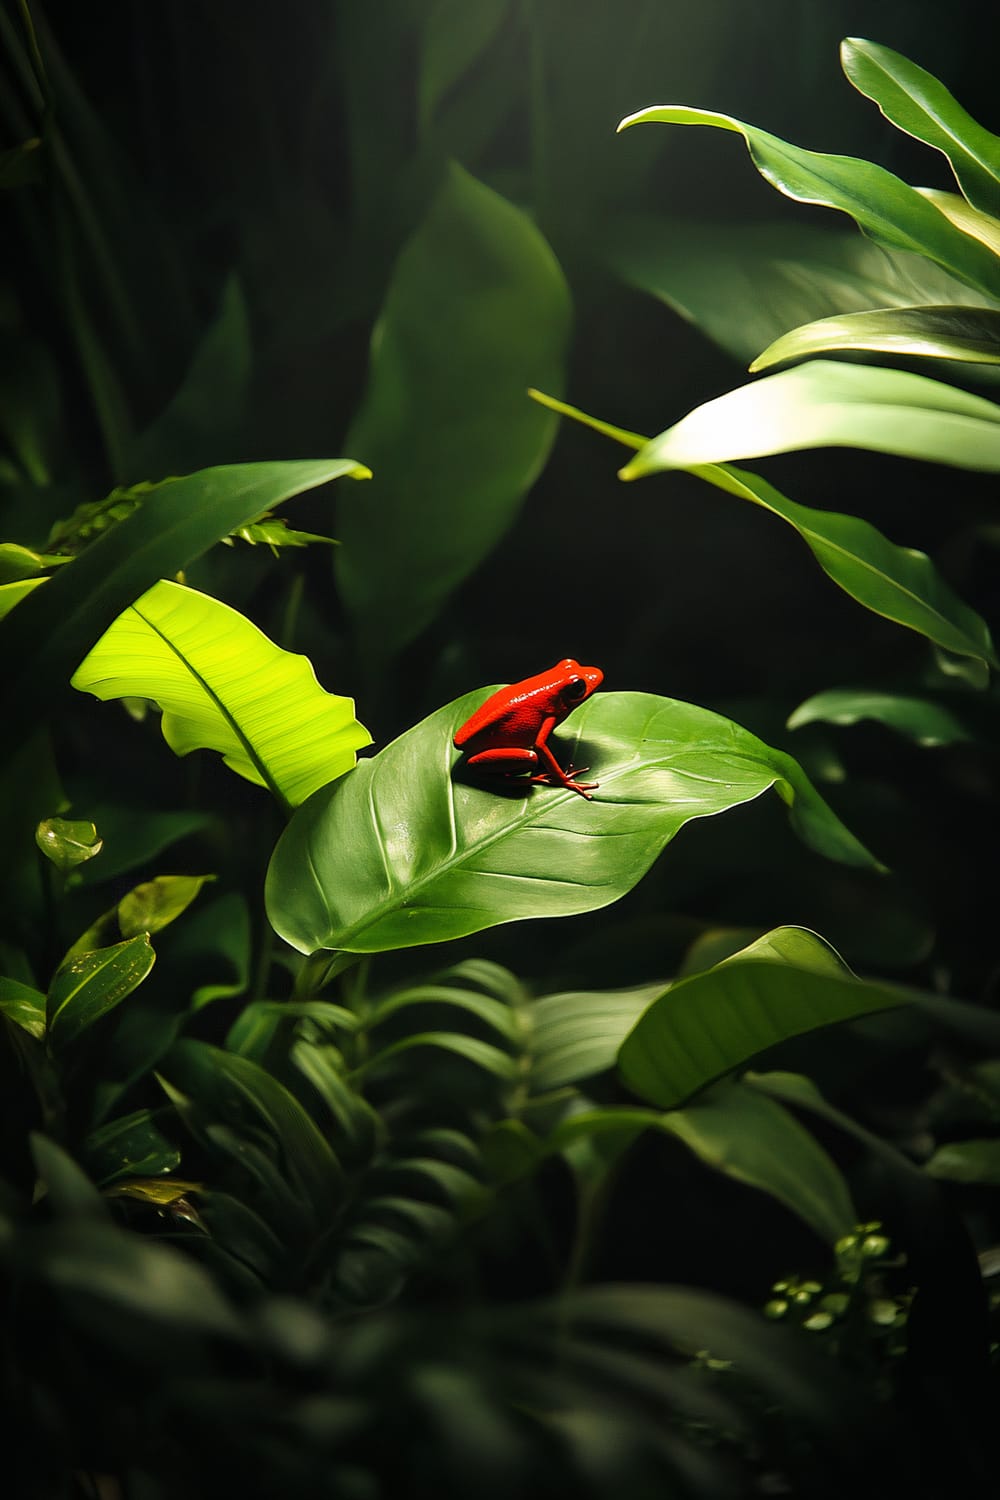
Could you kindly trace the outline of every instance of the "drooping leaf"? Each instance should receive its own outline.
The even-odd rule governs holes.
[[[891,247],[924,255],[953,275],[995,297],[1000,295],[1000,266],[984,247],[960,233],[919,191],[876,164],[855,158],[807,151],[727,115],[683,106],[652,106],[624,118],[617,129],[650,122],[713,126],[743,135],[757,170],[779,191],[797,201],[818,204],[848,213],[870,237]]]
[[[874,101],[886,118],[903,131],[945,154],[966,197],[978,208],[996,215],[1000,209],[1000,138],[975,122],[934,75],[886,46],[864,39],[849,37],[841,43],[841,61],[846,76],[859,91]]]
[[[554,435],[554,424],[524,399],[528,384],[560,384],[569,317],[568,293],[559,265],[536,228],[520,211],[460,169],[452,167],[426,218],[399,258],[374,335],[367,393],[348,437],[376,473],[367,507],[339,507],[336,568],[339,584],[371,662],[380,661],[417,636],[449,594],[487,554],[504,533],[545,460]]]
[[[987,365],[1000,364],[1000,310],[962,306],[928,306],[908,308],[880,308],[821,319],[792,329],[765,348],[749,365],[753,373],[790,360],[812,356],[832,350],[865,351],[963,361]]]
[[[996,309],[995,299],[980,293],[921,256],[881,245],[851,231],[780,222],[747,224],[704,222],[645,214],[625,217],[606,228],[598,244],[601,257],[629,284],[660,299],[744,364],[791,330],[819,320],[882,309],[964,304]]]
[[[815,360],[735,389],[698,407],[649,442],[619,473],[625,480],[668,469],[686,469],[814,447],[850,446],[989,472],[1000,472],[1000,405],[927,377],[902,370]]]
[[[98,855],[103,847],[103,841],[92,822],[85,820],[67,820],[60,817],[52,817],[42,821],[36,829],[35,842],[40,851],[62,872],[68,872]]]
[[[124,610],[160,578],[179,571],[221,537],[295,495],[343,476],[365,478],[369,471],[350,458],[248,464],[206,469],[156,486],[135,512],[100,536],[90,547],[0,621],[0,651],[6,664],[1,721],[18,723],[21,739],[58,703],[58,692],[100,636]],[[0,760],[12,750],[15,738],[7,735],[0,742]]]
[[[112,946],[76,956],[58,970],[49,989],[47,1005],[48,1039],[54,1049],[60,1050],[73,1044],[82,1033],[134,991],[151,970],[155,957],[147,935],[143,934]]]
[[[875,861],[840,823],[793,760],[724,718],[692,705],[641,693],[597,694],[574,713],[557,747],[567,759],[588,764],[601,787],[590,802],[568,790],[543,787],[488,787],[456,773],[453,733],[488,696],[490,689],[467,695],[433,714],[299,811],[278,843],[265,886],[269,917],[279,934],[303,953],[325,948],[374,951],[452,939],[505,921],[594,911],[629,891],[685,822],[736,807],[775,787],[790,807],[793,824],[806,841],[830,857],[873,868]]]
[[[46,1023],[46,998],[42,993],[10,977],[0,976],[0,1014],[38,1040],[44,1038]]]
[[[577,1082],[613,1067],[622,1041],[639,1017],[665,988],[663,982],[614,991],[576,991],[550,995],[537,1000],[525,1012],[530,1028],[528,1046],[531,1063],[529,1078],[531,1090],[537,1093]]]
[[[795,528],[829,577],[866,608],[924,635],[937,646],[955,654],[954,660],[972,658],[985,677],[986,665],[996,660],[988,628],[979,615],[958,599],[924,553],[894,545],[865,520],[835,512],[818,511],[791,501],[760,477],[730,465],[706,464],[691,471],[717,488],[770,510]],[[642,436],[603,422],[567,404],[533,390],[532,398],[632,449],[643,448]]]
[[[673,1109],[707,1086],[776,1044],[815,1029],[906,1004],[909,995],[891,986],[861,982],[822,939],[803,928],[776,928],[739,953],[708,970],[678,981],[641,1017],[620,1048],[618,1063],[627,1085],[642,1098],[662,1108]]]
[[[787,1109],[736,1081],[715,1086],[685,1108],[659,1112],[629,1109],[608,1109],[578,1114],[560,1126],[544,1144],[547,1150],[563,1149],[575,1139],[594,1133],[656,1129],[675,1136],[711,1168],[771,1195],[810,1225],[830,1245],[849,1232],[857,1218],[844,1177],[826,1152]]]
[[[884,724],[922,745],[930,747],[974,740],[975,736],[968,724],[950,707],[934,700],[892,693],[858,689],[830,689],[810,697],[797,707],[788,720],[788,728],[796,729],[813,722],[826,722],[841,725],[849,725],[868,719]]]
[[[152,697],[163,707],[163,736],[178,756],[202,747],[217,750],[231,769],[258,785],[267,787],[284,805],[293,806],[355,765],[355,750],[371,738],[354,717],[354,700],[323,692],[307,659],[281,650],[239,612],[213,598],[179,584],[160,581],[112,625],[73,675],[73,686],[104,699],[126,696]]]
[[[374,1028],[384,1023],[391,1017],[414,1007],[449,1006],[467,1012],[482,1021],[509,1043],[516,1039],[519,1028],[517,1018],[509,1006],[503,1002],[472,989],[445,984],[430,984],[405,988],[391,993],[374,1005],[367,1021],[368,1026]]]

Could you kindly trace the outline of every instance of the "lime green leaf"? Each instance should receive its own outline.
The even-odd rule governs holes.
[[[805,840],[830,857],[872,868],[876,863],[823,802],[796,762],[729,721],[699,707],[642,693],[597,694],[576,711],[554,744],[565,760],[588,764],[600,787],[592,801],[553,787],[486,787],[456,769],[453,735],[492,690],[474,692],[439,710],[298,811],[275,849],[265,892],[269,916],[279,934],[302,953],[329,947],[371,952],[456,938],[505,921],[585,912],[605,906],[633,887],[685,822],[725,811],[775,788],[790,807],[793,824]]]
[[[559,386],[569,325],[569,297],[561,269],[539,231],[521,211],[453,165],[428,214],[400,255],[373,338],[368,389],[348,437],[376,473],[368,505],[339,507],[336,570],[342,592],[372,662],[392,654],[422,630],[451,591],[482,561],[512,522],[525,493],[541,470],[554,436],[554,423],[524,399],[529,384]]]
[[[526,1017],[530,1026],[530,1087],[535,1094],[576,1082],[613,1068],[620,1045],[638,1018],[664,990],[663,982],[615,991],[574,991],[543,997],[527,1008]]]
[[[221,602],[182,585],[160,581],[110,627],[73,676],[73,686],[104,699],[134,695],[155,698],[163,710],[163,736],[178,756],[202,747],[217,750],[231,769],[258,785],[267,787],[282,803],[293,806],[355,765],[355,750],[371,738],[354,717],[353,700],[323,692],[306,657],[282,651],[240,613]]]
[[[990,472],[1000,471],[1000,405],[924,376],[900,370],[816,360],[738,388],[700,406],[654,438],[620,471],[622,479],[633,479],[666,469],[690,469],[738,458],[756,457],[817,447],[851,446]]]
[[[962,304],[997,307],[994,299],[975,291],[922,256],[881,246],[851,231],[780,222],[744,224],[688,221],[671,216],[635,215],[613,223],[601,238],[600,251],[613,270],[631,285],[658,298],[744,364],[788,331],[818,320],[882,308],[908,308]]]
[[[0,621],[4,618],[13,608],[29,595],[40,585],[48,581],[45,577],[34,577],[14,582],[0,585]]]
[[[965,1183],[973,1183],[1000,1186],[1000,1140],[993,1138],[952,1142],[938,1148],[925,1164],[924,1169],[931,1177]]]
[[[137,886],[120,901],[117,907],[118,922],[123,939],[145,933],[150,935],[163,929],[180,916],[197,896],[206,882],[214,879],[214,876],[181,876],[174,875],[156,877]]]
[[[716,487],[770,511],[795,527],[829,577],[853,598],[870,610],[920,633],[945,650],[986,663],[997,663],[986,623],[954,594],[924,553],[894,545],[866,521],[839,513],[813,510],[788,499],[767,482],[752,473],[727,465],[706,463],[691,470]],[[631,448],[644,447],[640,435],[605,424],[574,407],[534,391],[535,399]]]
[[[961,306],[929,306],[925,307],[877,309],[821,319],[793,329],[768,346],[751,362],[750,369],[753,373],[792,359],[807,357],[830,350],[867,350],[897,355],[950,359],[983,364],[1000,364],[1000,310]]]
[[[813,722],[826,722],[847,726],[868,718],[891,727],[921,745],[930,747],[975,740],[975,736],[959,716],[944,704],[927,699],[861,689],[830,689],[806,699],[788,718],[788,728],[796,729]]]
[[[44,995],[27,985],[8,977],[0,976],[0,1013],[39,1041],[44,1037],[46,1024],[46,1001]]]
[[[907,1003],[909,996],[899,989],[861,982],[822,939],[800,927],[778,928],[711,969],[679,981],[642,1016],[621,1047],[618,1065],[628,1086],[641,1097],[663,1108],[677,1107],[701,1089],[780,1042],[812,1030]]]
[[[120,1179],[136,1176],[147,1177],[172,1171],[180,1163],[180,1152],[174,1143],[165,1137],[158,1124],[156,1113],[146,1108],[108,1122],[91,1131],[84,1142],[83,1153],[88,1169],[96,1182],[103,1187]]]
[[[37,847],[60,871],[66,872],[98,855],[103,847],[103,840],[98,834],[94,823],[83,820],[68,820],[58,817],[44,819],[36,828],[35,839]]]
[[[900,129],[945,154],[967,199],[981,209],[995,214],[1000,206],[1000,139],[974,121],[935,76],[887,47],[865,39],[848,38],[841,44],[841,61],[846,76],[857,89],[877,104],[882,114]]]
[[[303,548],[316,543],[335,546],[339,544],[336,539],[290,528],[283,518],[266,516],[233,531],[224,541],[241,540],[252,546],[263,545],[270,547],[275,554],[283,547]]]
[[[5,736],[0,743],[1,759],[57,704],[57,692],[101,635],[121,613],[162,576],[178,572],[220,538],[292,496],[341,477],[366,478],[369,471],[350,458],[249,464],[207,469],[155,486],[134,513],[108,530],[0,623],[0,653],[7,664],[4,685],[7,696],[0,718],[19,725],[19,736]]]
[[[41,552],[13,543],[0,544],[0,583],[19,582],[24,579],[31,578],[48,568],[61,565],[71,560],[70,554]]]
[[[758,172],[783,194],[795,200],[845,211],[871,238],[895,248],[925,255],[950,273],[993,296],[1000,295],[1000,265],[985,247],[963,235],[918,191],[876,164],[855,158],[818,153],[797,148],[768,133],[723,114],[680,106],[653,106],[626,117],[617,129],[648,122],[714,126],[743,135]]]
[[[112,946],[76,956],[58,970],[49,989],[47,1008],[49,1041],[54,1049],[61,1049],[73,1044],[81,1033],[132,993],[150,972],[156,956],[145,934]]]

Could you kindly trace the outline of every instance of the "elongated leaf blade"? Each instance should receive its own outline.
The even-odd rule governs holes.
[[[75,956],[56,973],[49,990],[47,1002],[48,1039],[53,1049],[61,1049],[73,1044],[82,1033],[134,991],[151,970],[156,957],[146,933],[115,945]]]
[[[72,685],[104,699],[128,696],[154,698],[163,710],[162,728],[165,740],[178,756],[203,747],[220,752],[226,765],[253,783],[266,787],[284,804],[295,807],[315,790],[353,767],[356,750],[371,738],[354,717],[354,700],[324,692],[306,658],[281,650],[239,612],[213,598],[176,583],[160,581],[112,624],[73,676]]]
[[[752,373],[787,361],[832,351],[872,351],[903,356],[957,360],[987,365],[1000,364],[1000,310],[957,306],[909,308],[882,308],[821,319],[790,330],[764,349],[749,366]]]
[[[40,992],[27,985],[6,976],[0,976],[0,1014],[38,1040],[44,1037],[46,1025],[46,997]]]
[[[1000,267],[984,246],[963,235],[914,188],[876,164],[855,158],[807,151],[727,115],[683,106],[653,106],[626,117],[618,126],[619,131],[637,124],[654,122],[710,126],[742,134],[758,172],[778,190],[794,200],[832,208],[848,213],[870,237],[895,248],[924,255],[953,275],[995,297],[1000,295]]]
[[[568,761],[587,763],[601,784],[592,801],[552,787],[485,787],[457,769],[452,737],[492,689],[467,695],[432,715],[298,811],[279,842],[267,874],[266,895],[269,916],[278,933],[302,953],[325,948],[376,951],[456,938],[502,922],[585,912],[605,906],[632,888],[679,829],[692,819],[718,814],[776,788],[791,809],[792,822],[801,836],[828,856],[871,868],[876,863],[825,804],[795,761],[718,715],[695,706],[642,693],[597,694],[575,712],[557,748]]]
[[[931,747],[971,741],[976,738],[969,725],[948,705],[926,698],[862,689],[831,689],[812,696],[801,704],[788,719],[788,728],[796,729],[813,722],[825,722],[840,725],[851,725],[864,720],[872,720],[892,728],[922,746]]]
[[[599,254],[624,281],[662,301],[744,364],[791,330],[819,320],[885,308],[973,306],[997,307],[994,299],[969,287],[924,257],[881,245],[850,230],[780,222],[720,224],[644,214],[616,220],[600,239]],[[934,197],[935,204],[946,213],[946,205]]]
[[[135,513],[99,537],[90,547],[0,621],[0,655],[4,659],[6,697],[0,709],[0,722],[18,722],[19,736],[0,736],[0,760],[54,707],[58,691],[113,620],[161,577],[181,570],[217,540],[295,495],[341,477],[366,478],[370,472],[352,458],[258,463],[211,468],[155,486]]]
[[[639,1017],[664,990],[663,982],[615,991],[575,991],[546,996],[534,1003],[527,1012],[530,1029],[530,1088],[536,1093],[578,1082],[613,1067],[620,1045]]]
[[[924,376],[900,370],[816,360],[745,385],[700,406],[655,437],[619,472],[625,480],[668,469],[682,469],[817,447],[848,446],[991,472],[1000,472],[1000,405]]]
[[[375,470],[369,507],[340,506],[336,570],[341,590],[372,663],[391,655],[423,629],[446,597],[488,553],[507,528],[548,455],[555,424],[524,399],[528,384],[560,386],[569,323],[569,298],[562,271],[538,230],[519,210],[457,167],[452,168],[424,221],[400,256],[374,336],[368,390],[348,437]]]
[[[859,38],[846,38],[840,47],[843,70],[853,86],[877,104],[882,114],[899,129],[945,154],[966,197],[979,209],[1000,216],[1000,138],[975,122],[934,75],[886,46]]]
[[[680,980],[640,1018],[620,1049],[618,1063],[626,1083],[637,1095],[661,1108],[674,1109],[705,1087],[774,1045],[816,1029],[908,1003],[910,995],[893,987],[861,982],[822,939],[802,928],[778,928],[713,968]]]

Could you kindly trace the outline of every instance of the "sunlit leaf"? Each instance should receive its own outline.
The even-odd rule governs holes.
[[[548,455],[555,424],[524,399],[526,385],[560,386],[569,321],[569,296],[560,267],[536,227],[522,212],[456,166],[451,168],[428,214],[400,255],[374,335],[367,392],[347,438],[375,472],[365,506],[339,506],[336,575],[370,662],[392,654],[421,631],[451,591],[483,560],[507,529]]]
[[[354,700],[323,692],[307,659],[281,650],[240,613],[217,600],[179,584],[160,581],[113,624],[73,675],[73,686],[104,699],[131,695],[154,698],[163,709],[163,736],[178,756],[202,747],[218,751],[231,769],[258,785],[266,786],[282,803],[293,806],[355,765],[355,751],[371,738],[354,717]]]
[[[211,468],[155,486],[135,512],[110,529],[0,622],[0,651],[6,664],[4,687],[7,697],[0,718],[18,724],[21,738],[55,708],[59,691],[97,640],[118,616],[160,578],[176,573],[223,536],[293,496],[341,477],[365,478],[369,471],[350,458],[248,464]],[[0,738],[0,758],[12,752],[14,736]]]
[[[749,369],[754,373],[792,359],[808,357],[831,350],[868,351],[915,357],[948,359],[991,365],[1000,363],[1000,310],[960,306],[894,308],[848,313],[815,321],[791,330],[764,349],[752,362]]]
[[[455,938],[504,921],[595,911],[629,891],[685,823],[734,808],[774,787],[790,807],[793,824],[806,841],[830,857],[872,868],[876,863],[823,802],[796,762],[731,722],[696,706],[641,693],[597,694],[573,714],[556,745],[566,760],[589,765],[600,786],[591,802],[563,788],[483,786],[470,773],[457,776],[453,734],[492,690],[467,695],[432,715],[298,811],[276,848],[265,885],[269,916],[278,933],[303,953],[325,948],[376,951]]]
[[[743,135],[757,170],[779,191],[797,201],[822,205],[846,212],[871,237],[892,247],[925,255],[952,274],[994,296],[1000,295],[1000,265],[985,247],[961,233],[917,190],[876,164],[855,158],[807,151],[724,114],[681,106],[651,106],[623,119],[618,129],[649,122],[712,126]]]
[[[676,982],[640,1019],[621,1047],[618,1066],[628,1086],[643,1098],[665,1109],[675,1108],[710,1083],[750,1061],[755,1055],[793,1036],[907,1003],[908,994],[891,986],[861,982],[821,938],[801,928],[778,928],[713,968]]]
[[[958,230],[983,244],[991,253],[1000,258],[1000,220],[992,214],[985,213],[974,207],[961,195],[937,189],[923,187],[918,189],[921,195],[939,209]]]
[[[151,971],[155,957],[147,935],[143,934],[112,946],[76,956],[58,970],[49,989],[47,1002],[48,1038],[53,1049],[61,1049],[73,1044],[83,1032],[132,993]]]
[[[910,135],[945,154],[966,197],[980,209],[995,212],[1000,204],[1000,138],[978,124],[932,74],[886,46],[865,39],[847,38],[841,43],[841,61],[846,76],[859,91],[874,101],[887,119]]]
[[[908,371],[816,360],[737,388],[700,406],[648,442],[619,473],[627,480],[668,469],[688,469],[729,461],[817,447],[848,446],[991,472],[1000,471],[1000,406],[984,398]]]
[[[14,543],[0,544],[0,583],[5,584],[32,578],[47,568],[62,565],[71,560],[70,554],[42,552]]]

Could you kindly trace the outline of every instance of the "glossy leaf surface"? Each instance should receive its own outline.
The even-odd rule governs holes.
[[[47,1009],[49,1042],[56,1049],[71,1045],[81,1033],[132,993],[151,971],[155,956],[146,934],[112,946],[76,956],[58,970],[49,989]]]
[[[886,118],[903,131],[945,154],[968,201],[987,212],[1000,213],[1000,138],[978,124],[931,73],[886,46],[865,39],[848,38],[841,44],[841,61],[846,76],[859,91],[874,101]]]
[[[757,1054],[785,1040],[822,1027],[904,1004],[909,997],[902,991],[860,981],[822,939],[803,928],[777,928],[731,958],[706,971],[676,982],[642,1017],[621,1047],[618,1066],[628,1086],[638,1095],[661,1108],[675,1108],[710,1083],[750,1061]]]
[[[0,976],[0,1014],[38,1040],[44,1038],[46,1023],[46,997],[30,986],[6,976]]]
[[[700,406],[648,442],[620,472],[628,480],[666,469],[687,468],[818,447],[848,446],[991,472],[1000,471],[1000,405],[910,371],[816,360],[737,388]]]
[[[641,693],[597,694],[575,712],[555,742],[564,759],[589,765],[601,788],[590,802],[563,788],[487,786],[457,775],[453,735],[493,689],[467,695],[430,716],[298,812],[278,843],[265,884],[268,913],[278,933],[303,953],[325,948],[376,951],[456,938],[505,921],[595,911],[631,889],[685,822],[734,808],[774,787],[788,804],[796,831],[824,854],[870,868],[876,862],[830,811],[795,761],[724,718],[692,705]]]
[[[367,506],[340,506],[337,533],[343,544],[336,557],[337,579],[371,661],[383,659],[418,634],[448,595],[486,555],[507,528],[546,457],[554,435],[554,422],[524,398],[531,383],[559,388],[569,323],[569,297],[559,264],[537,229],[519,210],[457,167],[452,167],[426,218],[400,255],[374,335],[367,391],[348,438],[375,471]]]
[[[875,309],[821,319],[793,329],[765,348],[749,366],[753,373],[793,359],[809,357],[831,350],[877,352],[905,356],[956,360],[985,365],[1000,364],[1000,310],[959,306]]]
[[[619,124],[619,131],[642,122],[711,126],[742,134],[758,172],[783,194],[798,201],[833,208],[849,214],[864,231],[878,241],[898,249],[923,254],[960,279],[994,296],[1000,295],[1000,266],[986,248],[960,233],[918,190],[874,163],[855,158],[807,151],[727,115],[683,106],[654,106],[630,115]]]
[[[154,698],[163,710],[162,728],[165,740],[178,756],[202,747],[220,752],[226,765],[253,783],[266,787],[282,802],[294,807],[319,787],[353,767],[356,749],[371,739],[354,717],[353,700],[324,692],[307,658],[281,650],[241,614],[220,601],[179,584],[160,581],[112,625],[73,675],[73,686],[105,699],[127,696]]]

